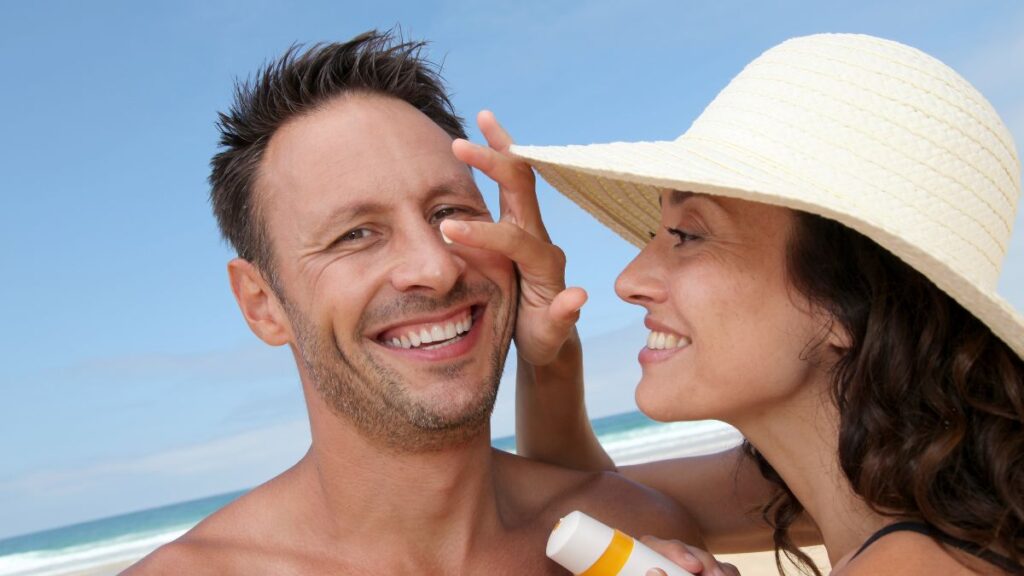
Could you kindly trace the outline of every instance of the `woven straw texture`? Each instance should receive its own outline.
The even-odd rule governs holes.
[[[1009,346],[1024,358],[1024,318],[995,292],[1010,239],[1020,193],[1020,165],[1010,133],[985,98],[953,70],[923,52],[895,42],[862,35],[823,34],[789,40],[765,52],[735,77],[682,136],[674,141],[551,147],[514,146],[512,152],[529,161],[550,184],[634,245],[643,246],[660,221],[658,194],[666,189],[700,192],[784,206],[830,217],[870,237],[922,273],[991,328]]]

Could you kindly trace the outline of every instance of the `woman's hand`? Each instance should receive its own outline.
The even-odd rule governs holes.
[[[518,356],[516,371],[516,438],[518,455],[582,470],[615,470],[614,464],[601,447],[590,425],[583,399],[582,349],[574,326],[586,298],[585,290],[565,287],[565,255],[552,243],[542,220],[535,190],[536,178],[530,166],[507,153],[513,141],[489,111],[482,111],[476,119],[489,147],[479,146],[459,138],[452,143],[452,151],[458,159],[486,174],[499,185],[500,216],[497,223],[456,220],[442,221],[441,230],[451,240],[470,247],[492,250],[512,260],[519,271],[519,297],[514,339]]]
[[[664,540],[651,536],[641,537],[641,542],[690,573],[703,576],[740,576],[738,569],[731,564],[718,562],[713,555],[702,549],[687,545],[677,540]],[[650,569],[645,576],[665,576],[664,572],[659,569]]]
[[[441,224],[442,231],[451,240],[467,246],[495,251],[511,259],[519,270],[519,304],[516,322],[515,341],[519,356],[533,366],[544,366],[555,360],[564,343],[574,334],[574,327],[586,298],[584,289],[565,287],[565,257],[562,251],[551,242],[542,220],[535,190],[535,175],[528,164],[509,155],[508,150],[513,141],[490,111],[482,111],[477,118],[479,127],[490,147],[485,147],[460,139],[453,141],[452,149],[457,158],[487,175],[499,185],[500,218],[496,223],[448,220]]]

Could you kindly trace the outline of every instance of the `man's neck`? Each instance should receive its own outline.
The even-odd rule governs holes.
[[[332,414],[328,418],[313,418],[313,444],[297,470],[306,488],[314,494],[316,524],[329,531],[328,540],[347,546],[361,546],[404,551],[396,556],[407,558],[409,562],[435,562],[447,568],[460,566],[468,561],[476,543],[499,534],[502,529],[488,427],[459,445],[429,452],[411,453],[389,448],[364,436],[353,426]]]

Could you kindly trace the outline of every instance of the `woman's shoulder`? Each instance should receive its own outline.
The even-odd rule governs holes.
[[[935,574],[952,575],[983,575],[1002,576],[1007,574],[992,564],[958,549],[940,543],[928,535],[910,531],[900,531],[891,533],[876,541],[847,562],[838,562],[832,576],[875,576],[881,574],[890,574],[930,576]]]

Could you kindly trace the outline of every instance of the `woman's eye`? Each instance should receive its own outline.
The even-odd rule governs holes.
[[[689,242],[700,241],[702,237],[677,228],[666,227],[666,231],[677,237],[678,241],[676,246],[681,246]]]

